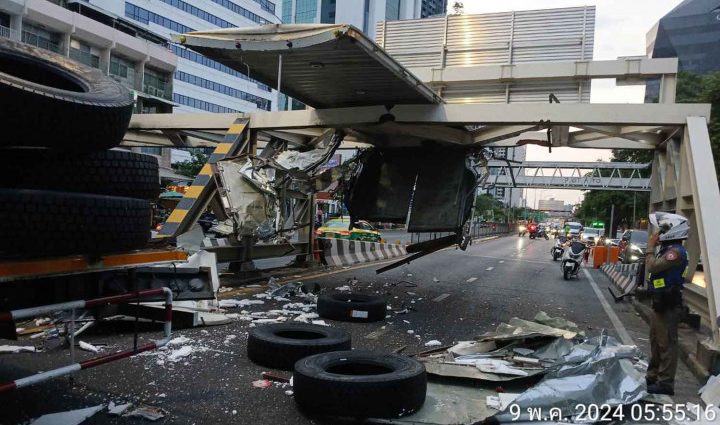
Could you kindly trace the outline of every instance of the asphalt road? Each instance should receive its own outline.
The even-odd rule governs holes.
[[[606,329],[613,336],[624,335],[648,353],[647,326],[628,303],[614,304],[606,293],[607,279],[592,269],[590,275],[599,288],[597,292],[584,272],[577,281],[562,281],[559,264],[551,260],[549,250],[554,241],[536,240],[511,236],[473,244],[466,252],[448,249],[420,259],[407,266],[377,276],[374,266],[340,271],[330,275],[305,278],[303,282],[317,282],[325,288],[333,288],[357,280],[352,286],[356,292],[384,294],[393,307],[412,306],[416,311],[402,315],[391,315],[385,322],[365,324],[330,323],[351,332],[354,347],[385,352],[407,345],[404,354],[425,350],[424,342],[437,338],[444,344],[472,338],[515,316],[529,320],[539,311],[573,320],[591,337]],[[175,331],[173,335],[190,338],[184,345],[195,347],[195,352],[176,363],[167,358],[168,351],[139,356],[81,372],[72,379],[62,378],[31,387],[0,395],[0,424],[20,423],[43,414],[104,403],[128,401],[162,407],[169,412],[163,423],[194,424],[294,424],[331,423],[306,418],[297,411],[291,397],[279,386],[266,389],[254,388],[252,384],[265,369],[249,362],[245,356],[248,322],[235,322],[228,325]],[[69,360],[69,350],[0,356],[0,379],[5,380],[58,366]],[[106,352],[112,352],[132,344],[132,325],[119,326],[97,328],[82,339],[92,343],[107,343]],[[699,384],[682,363],[677,378],[675,402],[700,402],[696,395]],[[85,423],[92,424],[115,423],[141,423],[133,419],[109,417],[106,412],[99,412]],[[151,326],[141,331],[142,340],[161,337],[159,327]],[[246,308],[251,311],[268,310],[282,304],[272,301]],[[598,297],[604,298],[622,326],[616,327]],[[80,352],[79,358],[90,358],[91,354]]]

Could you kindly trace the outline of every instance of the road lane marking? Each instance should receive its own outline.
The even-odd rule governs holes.
[[[599,288],[593,277],[590,274],[587,269],[583,268],[583,272],[590,282],[592,288],[600,302],[605,312],[610,319],[614,326],[622,343],[628,345],[636,345],[617,315],[609,304]]]
[[[486,268],[486,271],[491,271],[495,268],[491,266],[491,267]]]
[[[472,277],[468,279],[467,278],[466,282],[470,283],[478,279],[476,277]]]
[[[504,260],[500,260],[499,263],[504,263]]]
[[[444,293],[434,299],[432,300],[435,302],[440,302],[446,298],[450,296],[450,294],[446,293]]]
[[[533,263],[541,264],[546,265],[549,263],[545,261],[540,261],[521,259],[506,258],[506,260]],[[471,254],[472,256],[480,258],[495,259],[499,260],[503,258],[501,257],[486,256],[480,255],[475,255]]]

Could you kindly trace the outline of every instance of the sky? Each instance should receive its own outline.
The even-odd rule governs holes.
[[[464,14],[486,13],[592,5],[596,5],[596,18],[594,56],[595,60],[615,59],[622,56],[646,55],[646,34],[659,19],[681,2],[681,0],[598,0],[594,2],[586,2],[575,0],[464,0]],[[615,87],[614,80],[594,80],[591,89],[591,103],[643,103],[644,87],[640,86]],[[608,160],[610,156],[610,150],[555,148],[551,155],[545,148],[529,145],[527,160],[540,161],[594,161],[598,159]],[[561,199],[568,203],[577,203],[581,201],[583,192],[571,190],[541,190],[527,189],[525,194],[529,207],[535,199]],[[449,6],[453,4],[455,0],[448,0]]]

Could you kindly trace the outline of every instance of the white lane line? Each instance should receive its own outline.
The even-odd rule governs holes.
[[[542,264],[546,265],[549,263],[546,261],[529,260],[525,259],[505,258],[505,260],[531,263]],[[481,258],[494,259],[499,260],[504,258],[502,257],[487,256],[470,254],[471,255],[475,257]]]
[[[504,263],[504,260],[500,260],[499,263]]]
[[[450,296],[450,294],[446,293],[444,293],[434,299],[432,300],[435,302],[439,302]]]
[[[486,271],[491,271],[495,268],[493,267],[490,267],[486,268]]]
[[[603,308],[613,324],[619,336],[622,343],[628,345],[636,345],[617,315],[616,314],[603,295],[594,279],[587,270],[588,269],[583,268],[583,272],[590,282],[591,286],[597,297],[600,301]]]
[[[468,283],[470,283],[474,281],[478,279],[476,277],[472,277],[468,279],[465,281]]]

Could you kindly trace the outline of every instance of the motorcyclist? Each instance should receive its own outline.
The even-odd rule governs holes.
[[[648,291],[652,299],[653,313],[650,332],[651,356],[646,378],[648,393],[673,395],[678,356],[678,326],[682,313],[682,291],[688,268],[688,254],[682,242],[688,238],[690,228],[686,218],[676,214],[661,212],[651,213],[649,219],[654,231],[648,240],[645,264],[646,271],[649,275]],[[656,254],[655,249],[659,242],[659,249]]]

